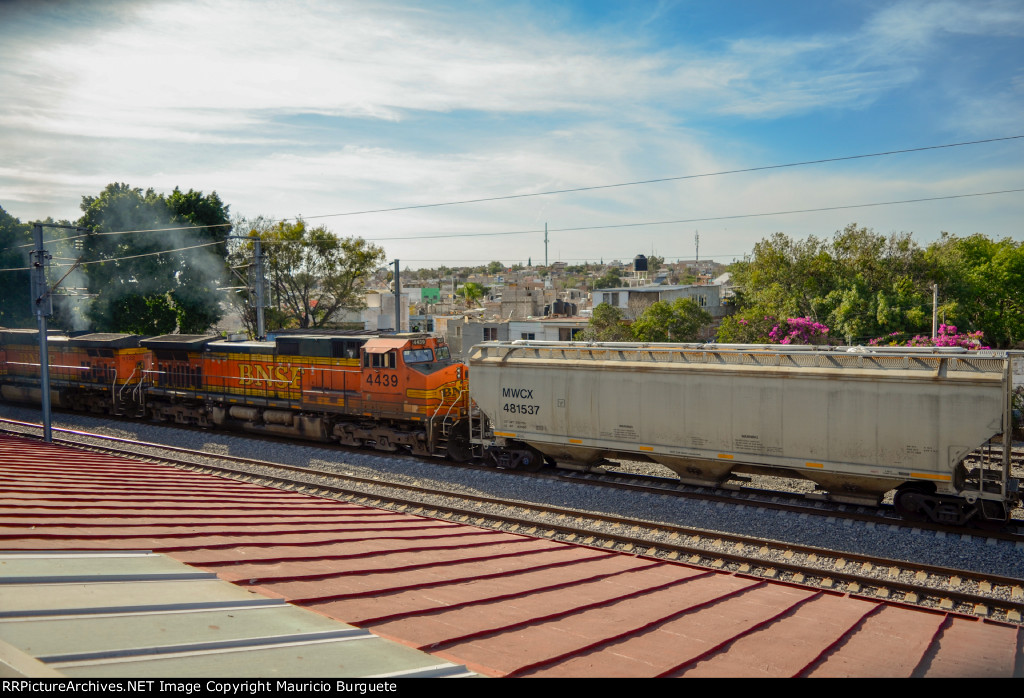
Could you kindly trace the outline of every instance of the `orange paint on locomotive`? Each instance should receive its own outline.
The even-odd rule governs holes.
[[[138,383],[144,380],[151,366],[152,356],[148,350],[136,348],[105,350],[86,349],[78,347],[66,347],[61,361],[54,372],[57,377],[73,382],[106,386],[119,386]]]
[[[239,386],[259,386],[266,389],[272,385],[276,389],[280,389],[285,385],[293,389],[300,387],[302,368],[295,366],[283,366],[275,364],[266,365],[256,363],[250,364],[238,363],[239,375]]]
[[[151,364],[151,355],[149,351],[141,348],[95,349],[73,346],[66,337],[55,336],[48,339],[48,360],[50,381],[55,385],[65,383],[80,385],[94,385],[106,388],[140,382]],[[38,380],[41,375],[38,343],[23,344],[8,344],[5,348],[5,376],[20,377]]]
[[[204,357],[203,384],[207,392],[285,400],[298,400],[301,396],[301,375],[304,367],[278,363],[272,355],[241,354],[216,351],[212,351]]]
[[[468,369],[462,364],[451,362],[444,342],[434,337],[409,339],[401,338],[380,338],[371,340],[364,346],[362,366],[362,400],[366,415],[416,420],[434,416],[457,418],[467,415],[469,405],[467,375]]]

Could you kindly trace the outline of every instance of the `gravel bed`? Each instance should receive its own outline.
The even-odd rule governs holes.
[[[780,512],[754,507],[681,499],[666,495],[620,492],[582,483],[545,481],[519,477],[499,471],[467,471],[424,460],[371,453],[343,452],[312,444],[258,440],[221,432],[180,429],[143,422],[110,424],[106,419],[83,415],[55,413],[52,426],[75,429],[204,451],[213,455],[233,455],[297,465],[307,465],[356,476],[381,480],[382,490],[388,481],[442,488],[447,491],[531,503],[569,506],[584,511],[750,536],[835,551],[956,568],[968,571],[1024,578],[1024,544],[999,541],[975,532],[948,534],[892,525],[825,519],[815,515]],[[38,422],[39,411],[0,403],[0,417]],[[457,506],[454,500],[441,497],[435,504]],[[485,506],[480,514],[489,513]]]

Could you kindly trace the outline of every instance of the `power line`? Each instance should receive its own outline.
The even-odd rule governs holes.
[[[829,163],[966,146],[1021,139],[1024,135],[1011,136],[937,145],[819,159],[712,172],[575,188],[451,201],[317,215],[303,217],[299,216],[276,219],[271,218],[265,219],[268,223],[349,216],[469,204],[599,190],[711,177]],[[233,223],[104,232],[93,235],[110,235],[151,232],[163,232],[232,226]],[[83,236],[67,237],[62,240],[73,240]]]
[[[730,215],[661,221],[616,224],[603,226],[588,226],[564,228],[552,228],[548,232],[577,232],[584,231],[714,221],[831,211],[956,199],[1024,192],[1024,188],[1013,189],[882,202],[877,202],[769,212]],[[488,237],[527,234],[545,232],[541,229],[533,230],[486,233],[459,233],[428,235],[398,236],[375,238],[363,238],[368,241],[417,240],[470,237]],[[184,248],[88,262],[83,262],[81,266],[155,255],[223,244],[220,240]],[[299,244],[299,241],[285,241],[264,241],[264,244]],[[0,269],[0,272],[9,271],[24,271],[30,268]],[[408,261],[442,261],[440,260],[413,260]]]
[[[93,237],[151,232],[171,232],[185,230],[198,230],[204,228],[232,227],[234,223],[225,223],[223,224],[206,224],[202,225],[194,224],[186,226],[163,228],[120,231],[108,231],[104,232],[92,231],[77,235],[60,238],[54,238],[44,241],[44,244],[51,244],[57,242],[69,242],[74,240]],[[80,229],[80,227],[74,226],[60,226],[60,227]],[[28,247],[32,245],[21,245],[17,247]]]
[[[120,257],[115,257],[78,263],[77,266],[84,266],[109,263],[140,258],[187,251],[189,250],[223,244],[220,242],[211,242],[186,247],[171,249]],[[31,270],[31,267],[15,268],[0,269],[0,272],[23,271]],[[53,266],[68,266],[59,264]]]
[[[698,218],[642,223],[623,224],[604,226],[573,228],[551,229],[555,232],[560,232],[643,226],[648,225],[661,225],[679,223],[701,222],[782,215],[872,207],[954,199],[993,195],[1020,192],[1024,192],[1024,188],[976,193],[923,198],[883,202],[879,202],[782,211],[762,213],[728,215],[724,216]]]
[[[568,232],[648,226],[725,220],[841,210],[964,198],[1011,193],[1024,192],[1024,188],[986,192],[921,198],[895,201],[854,204],[825,207],[745,214],[741,214],[662,221],[628,223],[598,226],[590,226],[563,228],[550,228],[548,232]],[[482,237],[542,233],[543,229],[514,231],[487,233],[461,233],[364,238],[368,241],[379,241],[468,237]]]
[[[464,200],[376,209],[310,216],[305,217],[306,220],[321,218],[346,216],[458,205],[590,191],[683,180],[753,172],[876,157],[1004,141],[1024,138],[1024,134],[1014,136],[896,150],[821,159],[697,174],[676,176],[620,183],[520,194],[495,196]]]

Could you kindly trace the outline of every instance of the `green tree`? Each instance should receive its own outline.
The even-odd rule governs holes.
[[[295,326],[300,328],[321,327],[331,324],[338,311],[360,309],[366,306],[363,293],[366,280],[385,259],[384,250],[359,238],[339,238],[324,227],[309,228],[304,221],[270,223],[263,218],[240,224],[248,240],[235,247],[230,258],[232,266],[244,266],[251,263],[253,252],[252,238],[259,237],[265,258],[265,274],[269,283],[268,295],[274,310],[265,316],[267,329]],[[252,330],[251,317],[246,324]]]
[[[587,328],[582,333],[582,338],[586,341],[595,341],[616,342],[631,341],[633,337],[630,327],[625,321],[622,311],[618,308],[606,303],[601,303],[593,309],[592,315]]]
[[[712,317],[693,300],[688,298],[677,298],[671,302],[665,301],[655,302],[644,311],[631,326],[633,336],[636,340],[646,342],[695,342],[699,337],[700,330],[711,322]]]
[[[733,315],[725,317],[719,327],[717,337],[718,341],[724,343],[759,344],[770,343],[769,334],[776,323],[775,317],[769,316],[763,316],[757,317],[755,312],[751,314],[755,317],[746,317],[738,315]]]
[[[35,322],[30,300],[30,273],[27,269],[32,243],[32,227],[7,213],[4,209],[0,206],[0,269],[19,269],[19,271],[8,271],[0,272],[0,282],[5,290],[0,296],[0,327],[23,328],[33,327]]]
[[[224,295],[216,289],[223,284],[225,241],[231,229],[227,208],[215,192],[207,195],[191,190],[184,194],[177,187],[169,196],[119,183],[111,183],[96,197],[83,197],[81,207],[83,215],[77,224],[94,231],[84,241],[82,258],[90,293],[96,295],[86,314],[97,331],[160,334],[176,331],[193,334],[205,331],[221,317],[220,302]]]
[[[805,318],[830,326],[837,339],[843,337],[852,342],[862,341],[898,330],[921,331],[930,323],[930,286],[934,273],[924,253],[908,234],[881,235],[852,224],[835,234],[831,241],[811,237],[798,242],[781,233],[756,243],[752,259],[733,265],[734,282],[741,289],[737,299],[737,317],[724,321],[719,333],[720,341],[766,341],[764,318]]]
[[[955,325],[959,331],[983,331],[986,338],[993,346],[1008,347],[1019,346],[1024,340],[1024,242],[1016,242],[1009,237],[997,242],[979,234],[961,238],[944,233],[941,239],[928,247],[927,257],[934,267],[940,295],[939,314],[946,324]]]
[[[458,294],[463,296],[467,308],[471,308],[480,303],[480,299],[486,295],[489,289],[475,282],[468,282],[458,288]]]
[[[609,269],[604,275],[600,277],[594,282],[593,287],[596,290],[608,288],[615,288],[621,285],[621,272],[617,269]]]
[[[487,266],[486,270],[489,275],[494,275],[499,274],[504,271],[506,267],[499,261],[491,261]]]

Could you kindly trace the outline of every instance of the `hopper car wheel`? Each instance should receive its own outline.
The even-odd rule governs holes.
[[[498,468],[521,470],[528,472],[538,472],[544,465],[544,456],[535,449],[524,444],[516,444],[511,447],[495,447],[488,449],[487,454]]]
[[[907,485],[899,488],[894,497],[894,505],[899,515],[908,520],[924,521],[929,519],[928,510],[928,502],[934,494],[927,486],[917,485]]]
[[[518,469],[528,472],[538,472],[544,465],[544,460],[542,456],[532,449],[522,449],[519,459]]]
[[[919,485],[900,487],[894,499],[894,504],[899,514],[910,520],[929,520],[936,523],[961,526],[977,518],[979,513],[985,514],[979,508],[977,503],[971,504],[962,498],[938,495],[931,488]]]

